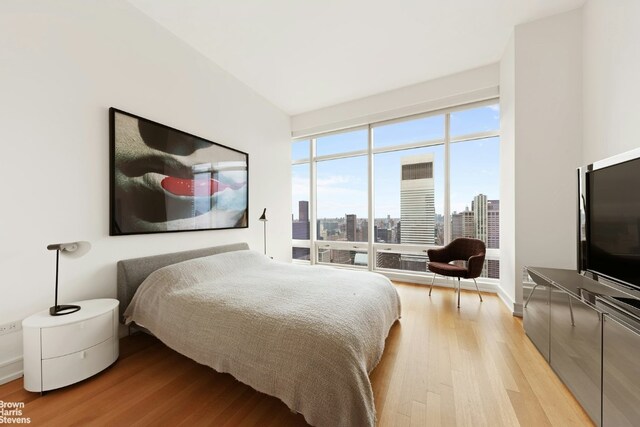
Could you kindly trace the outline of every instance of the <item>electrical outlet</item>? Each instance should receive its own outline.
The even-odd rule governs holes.
[[[16,321],[1,325],[0,326],[0,335],[3,335],[11,333],[20,331],[21,329],[21,321]]]

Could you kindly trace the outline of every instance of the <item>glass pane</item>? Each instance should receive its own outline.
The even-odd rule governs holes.
[[[316,156],[321,156],[333,154],[349,152],[353,151],[366,150],[368,146],[368,133],[367,129],[362,129],[360,130],[352,131],[335,134],[317,138],[316,143]]]
[[[496,279],[500,279],[500,267],[499,269],[500,261],[498,260],[485,260],[485,267],[483,270],[481,277],[486,277]]]
[[[304,260],[309,261],[310,259],[310,248],[296,247],[292,247],[292,259],[297,260]]]
[[[373,139],[375,148],[426,141],[437,140],[444,140],[444,115],[439,115],[417,119],[399,122],[387,125],[377,126],[373,129]]]
[[[366,267],[368,264],[368,255],[366,251],[356,250],[348,250],[324,248],[320,247],[318,250],[318,263],[325,263]]]
[[[292,238],[300,240],[308,240],[310,237],[309,202],[310,182],[310,164],[292,165]]]
[[[317,200],[318,240],[347,241],[368,242],[368,192],[367,181],[368,173],[366,156],[358,156],[349,158],[317,162]]]
[[[484,241],[488,248],[499,248],[499,217],[500,213],[499,192],[499,137],[452,143],[450,149],[450,153],[451,225],[452,239],[459,237],[465,237],[476,238]]]
[[[473,133],[489,131],[498,131],[500,128],[500,118],[499,103],[498,104],[460,111],[451,113],[450,120],[450,132],[451,138]]]
[[[374,158],[375,223],[374,227],[376,242],[440,245],[444,244],[444,146],[441,144],[429,147],[376,154]]]
[[[376,252],[376,268],[406,271],[427,272],[427,265],[429,261],[427,255],[407,255],[391,252]]]
[[[310,142],[309,140],[305,140],[301,141],[297,141],[292,143],[292,156],[291,154],[292,161],[300,160],[309,158]]]

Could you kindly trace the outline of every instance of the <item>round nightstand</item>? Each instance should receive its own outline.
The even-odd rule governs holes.
[[[116,361],[119,353],[118,326],[118,309],[119,301],[114,299],[95,299],[72,303],[81,306],[80,310],[69,315],[51,316],[48,309],[35,314],[23,320],[24,380],[24,388],[29,391],[41,392],[66,386],[88,378],[103,370]]]

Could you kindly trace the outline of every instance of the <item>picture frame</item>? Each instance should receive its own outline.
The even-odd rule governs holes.
[[[249,188],[249,154],[244,152],[119,109],[111,107],[109,111],[110,139],[110,223],[109,232],[110,236],[174,232],[248,228]]]

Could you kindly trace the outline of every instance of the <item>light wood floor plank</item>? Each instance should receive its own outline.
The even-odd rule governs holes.
[[[427,409],[426,404],[419,402],[413,401],[412,404],[410,420],[410,427],[423,427],[427,425]]]
[[[441,397],[438,393],[429,392],[428,395],[426,409],[426,419],[425,426],[430,426],[437,427],[442,426],[441,409]]]
[[[461,422],[457,422],[456,417],[456,411],[454,394],[453,387],[444,384],[441,388],[440,397],[441,413],[440,411],[441,421],[441,425],[445,426],[449,426],[462,425]]]
[[[457,296],[452,289],[434,288],[432,296],[428,297],[428,286],[397,284],[403,305],[402,319],[391,328],[383,357],[371,375],[379,426],[552,426],[591,425],[589,418],[524,334],[521,320],[513,317],[496,295],[483,294],[484,302],[480,303],[476,292],[461,292],[461,309],[456,308]],[[152,337],[141,334],[121,339],[121,356],[116,364],[97,376],[69,387],[49,392],[42,396],[24,391],[21,379],[0,386],[0,400],[25,402],[24,415],[33,419],[32,425],[68,426],[72,425],[93,426],[306,426],[303,415],[293,413],[279,400],[256,391],[227,374],[218,373],[174,352]]]

